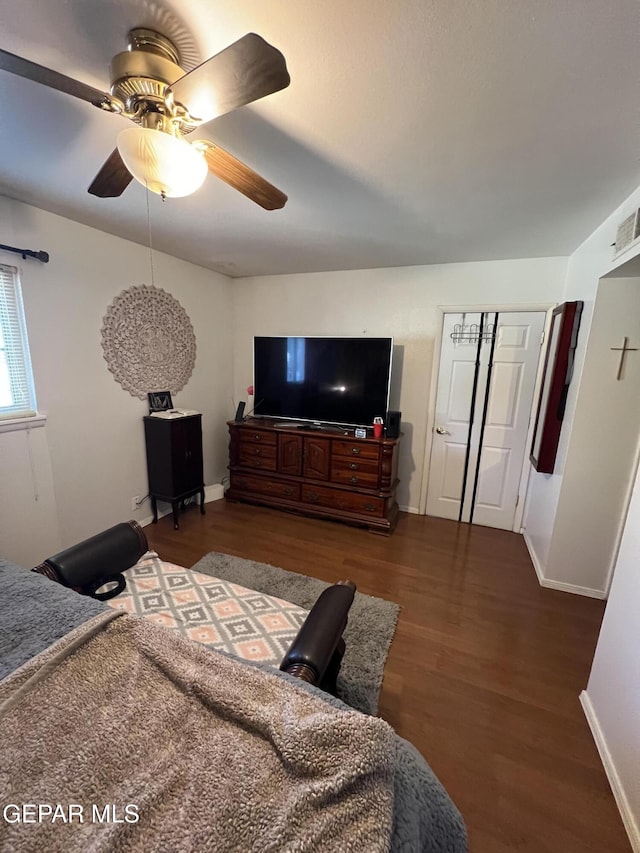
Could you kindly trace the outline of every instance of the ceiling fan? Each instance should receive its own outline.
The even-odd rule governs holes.
[[[99,108],[131,119],[136,125],[120,132],[115,149],[100,170],[89,188],[90,193],[103,198],[120,196],[134,177],[162,197],[188,195],[201,185],[209,171],[267,210],[282,208],[288,199],[286,195],[228,152],[208,140],[187,141],[186,136],[208,121],[287,87],[290,80],[283,55],[258,35],[251,32],[187,73],[181,66],[179,51],[167,37],[151,29],[135,28],[128,33],[128,50],[116,55],[111,62],[111,84],[109,94],[77,80],[0,49],[0,69],[27,78],[86,101]]]

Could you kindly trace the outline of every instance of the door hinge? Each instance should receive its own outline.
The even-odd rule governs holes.
[[[515,507],[517,508],[519,503],[520,495],[518,494],[516,498]]]
[[[542,346],[544,342],[545,338],[545,331],[543,330],[541,334],[540,345]]]

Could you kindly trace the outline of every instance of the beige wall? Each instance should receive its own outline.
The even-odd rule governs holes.
[[[59,546],[64,547],[121,520],[149,515],[148,503],[135,513],[130,508],[131,496],[148,494],[142,418],[148,406],[122,389],[107,368],[101,349],[101,322],[113,298],[129,286],[150,283],[149,249],[7,198],[0,198],[3,243],[50,252],[49,264],[21,260],[19,256],[0,252],[0,262],[19,265],[39,409],[47,414],[46,427],[37,431],[43,476],[48,448],[53,487],[47,512],[48,523],[40,528],[30,525],[33,507],[27,501],[21,527],[2,531],[1,553],[20,562],[36,563]],[[175,397],[175,404],[203,412],[205,483],[219,483],[227,466],[227,438],[225,420],[231,416],[231,279],[154,251],[155,284],[176,297],[190,317],[196,335],[197,351],[195,370],[185,389]],[[11,500],[12,486],[3,475],[0,487],[0,504]],[[30,478],[30,455],[22,453],[23,478],[15,470],[13,476],[25,482]],[[0,442],[5,448],[19,440],[14,434],[0,433]]]
[[[598,289],[574,422],[563,474],[563,483],[554,520],[555,531],[547,562],[546,576],[563,583],[579,583],[584,587],[607,593],[609,578],[634,477],[636,452],[640,430],[640,360],[627,355],[623,381],[616,380],[620,354],[611,350],[611,346],[620,346],[625,334],[637,344],[640,339],[640,278],[619,278],[602,281]]]
[[[398,502],[402,508],[418,512],[424,468],[431,376],[435,344],[442,319],[438,306],[501,304],[553,303],[560,301],[564,285],[566,258],[548,258],[305,274],[247,278],[234,282],[234,397],[246,400],[246,386],[252,382],[252,339],[254,335],[362,335],[394,337],[394,364],[391,388],[391,407],[402,411],[403,438],[400,457]]]
[[[640,507],[640,471],[637,476],[615,569],[613,580],[586,692],[582,695],[583,704],[634,850],[640,851],[640,674],[638,651],[640,647]]]
[[[0,432],[0,557],[11,559],[21,565],[33,566],[47,556],[57,552],[61,546],[49,449],[46,429],[40,424],[28,429]]]
[[[605,479],[608,455],[617,451],[610,440],[591,435],[592,417],[589,412],[598,411],[599,385],[592,374],[587,375],[586,364],[597,366],[601,353],[592,351],[587,361],[587,352],[591,344],[591,323],[599,287],[600,278],[640,253],[639,244],[614,260],[611,245],[615,239],[618,224],[640,203],[640,186],[569,258],[566,285],[562,301],[583,300],[584,307],[578,341],[575,370],[568,398],[554,474],[550,475],[532,472],[524,519],[526,541],[539,577],[544,585],[603,597],[606,593],[609,574],[617,545],[620,515],[628,498],[628,475],[618,486],[608,507],[608,521],[604,520],[601,503],[592,499],[595,483],[591,466],[584,464],[585,450],[589,447],[587,459],[593,456],[591,448],[598,446],[598,461]],[[616,322],[616,328],[600,328],[600,333],[619,341],[624,333]],[[627,472],[633,471],[633,453],[629,452]],[[594,346],[603,347],[605,342],[594,342]],[[578,554],[576,542],[583,543]]]

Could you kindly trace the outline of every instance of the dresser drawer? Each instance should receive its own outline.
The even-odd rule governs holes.
[[[298,501],[300,496],[300,488],[299,484],[284,482],[263,477],[258,477],[232,472],[231,477],[231,485],[234,490],[255,493],[267,496],[272,496],[294,501]]]
[[[346,491],[321,487],[303,485],[301,489],[301,499],[303,503],[349,512],[380,517],[384,514],[385,499],[351,493]]]
[[[361,487],[375,489],[378,485],[378,464],[365,461],[337,458],[333,458],[331,472],[331,480],[337,483],[352,486],[355,488]]]
[[[266,445],[271,445],[275,447],[277,442],[277,434],[274,430],[241,429],[239,435],[240,444],[241,448],[245,443],[258,443]]]
[[[270,471],[276,471],[276,449],[275,445],[272,446],[249,442],[242,442],[239,449],[239,461],[241,465],[254,468]]]
[[[344,440],[333,441],[333,454],[339,456],[372,460],[376,462],[379,460],[379,446],[376,444],[363,442]]]

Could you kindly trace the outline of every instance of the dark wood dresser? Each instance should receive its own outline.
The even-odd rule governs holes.
[[[178,515],[180,503],[193,495],[200,494],[200,513],[204,514],[204,489],[201,414],[195,414],[173,419],[144,416],[144,423],[149,487],[153,516],[153,523],[157,523],[157,499],[171,503],[175,530],[179,528]]]
[[[230,437],[229,456],[230,486],[226,493],[227,499],[268,505],[282,509],[367,527],[372,532],[391,534],[397,522],[398,506],[396,502],[398,439],[355,438],[352,430],[338,432],[285,426],[266,419],[253,418],[242,422],[228,421]]]

